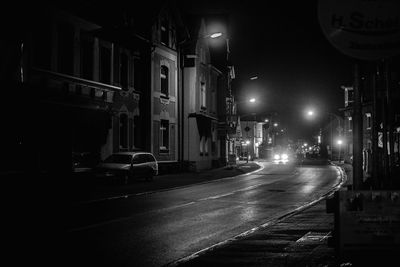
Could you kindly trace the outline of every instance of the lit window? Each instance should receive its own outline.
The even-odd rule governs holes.
[[[366,116],[366,129],[371,129],[371,125],[372,127],[371,122],[371,113],[367,113],[365,114]]]
[[[351,132],[352,130],[352,117],[348,117],[348,131]]]

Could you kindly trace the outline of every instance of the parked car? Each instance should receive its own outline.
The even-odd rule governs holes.
[[[139,151],[141,152],[120,152],[112,154],[99,164],[96,167],[94,171],[97,177],[109,178],[114,180],[118,180],[124,183],[127,183],[134,180],[134,179],[143,178],[149,181],[153,180],[153,176],[158,175],[158,163],[156,159],[152,153]]]

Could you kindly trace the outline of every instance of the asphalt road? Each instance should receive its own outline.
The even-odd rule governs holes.
[[[309,166],[279,165],[261,161],[264,168],[257,172],[249,175],[242,175],[226,179],[216,180],[210,183],[202,184],[149,194],[139,195],[111,200],[87,203],[66,211],[65,221],[67,228],[65,244],[66,260],[70,266],[83,265],[98,266],[102,265],[115,266],[164,266],[259,226],[306,204],[329,191],[340,179],[339,171],[332,165]]]

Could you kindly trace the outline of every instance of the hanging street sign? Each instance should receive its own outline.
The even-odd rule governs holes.
[[[394,56],[400,54],[400,0],[319,0],[318,9],[318,16],[320,25],[325,36],[334,47],[344,54],[351,57],[363,60],[378,60]]]

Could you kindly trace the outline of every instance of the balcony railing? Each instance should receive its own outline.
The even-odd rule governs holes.
[[[45,70],[41,69],[33,68],[31,77],[30,81],[34,84],[45,84],[46,88],[53,89],[56,91],[60,90],[71,95],[85,97],[90,98],[94,100],[101,101],[108,103],[112,103],[113,101],[114,93],[123,90],[119,87],[90,80],[80,78],[73,76]]]

